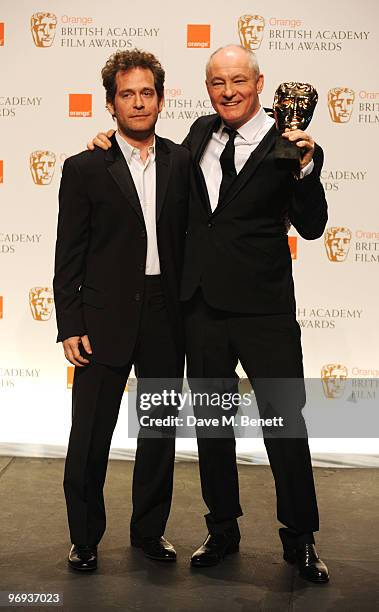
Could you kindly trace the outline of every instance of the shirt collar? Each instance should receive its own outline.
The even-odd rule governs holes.
[[[249,144],[253,144],[256,136],[264,126],[269,119],[274,124],[274,120],[267,115],[262,106],[261,105],[258,111],[249,121],[236,130],[238,135]],[[222,122],[217,135],[222,136],[222,132],[225,126],[224,122]]]
[[[115,137],[128,164],[130,164],[133,156],[140,160],[140,151],[138,148],[134,147],[127,141],[125,139],[117,130],[115,136]],[[148,148],[149,157],[153,162],[155,158],[155,149],[156,145],[155,136],[154,134],[153,144]]]

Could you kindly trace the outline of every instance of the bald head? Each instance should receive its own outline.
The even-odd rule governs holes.
[[[212,69],[214,65],[226,65],[224,64],[247,62],[248,66],[254,74],[257,79],[259,77],[260,71],[256,55],[251,50],[239,45],[227,45],[218,49],[211,54],[206,65],[206,79],[209,80]]]
[[[237,45],[229,45],[214,52],[209,59],[206,70],[206,85],[213,108],[225,124],[233,129],[237,129],[246,123],[258,112],[260,107],[259,96],[262,90],[264,80],[259,68],[254,54],[249,50]]]

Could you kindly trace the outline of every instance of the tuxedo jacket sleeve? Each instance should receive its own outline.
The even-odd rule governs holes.
[[[85,335],[87,331],[83,317],[82,298],[80,291],[84,279],[86,258],[89,243],[90,231],[91,202],[74,158],[67,158],[64,163],[59,193],[59,208],[55,263],[54,290],[58,331],[57,342],[72,336],[80,336]]]
[[[314,162],[314,168],[312,172],[304,178],[299,180],[293,179],[293,195],[288,211],[289,219],[291,223],[302,237],[309,240],[319,238],[323,234],[327,220],[327,206],[323,187],[320,180],[320,174],[323,164],[324,156],[322,148],[316,144],[313,158]]]

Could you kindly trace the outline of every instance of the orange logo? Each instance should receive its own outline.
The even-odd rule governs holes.
[[[51,288],[47,287],[32,287],[29,292],[29,303],[31,310],[33,318],[38,321],[46,321],[50,319],[52,312],[54,303],[53,292]]]
[[[3,160],[0,160],[0,183],[3,183]]]
[[[352,235],[350,229],[343,227],[331,227],[326,229],[324,236],[324,242],[327,255],[330,261],[337,262],[344,262],[349,252],[351,237]]]
[[[49,12],[36,12],[31,17],[31,31],[34,43],[37,47],[44,48],[49,47],[53,44],[55,36],[57,21],[56,15]]]
[[[187,27],[187,48],[210,48],[210,25],[188,24]]]
[[[66,380],[67,378],[67,387],[68,389],[72,389],[74,376],[74,370],[75,370],[74,366],[68,366],[67,369]]]
[[[345,87],[336,87],[329,90],[328,95],[328,105],[330,116],[333,122],[340,123],[345,123],[349,121],[351,117],[355,97],[355,93],[352,89]]]
[[[2,21],[0,24],[0,46],[4,46],[5,25]]]
[[[296,260],[297,258],[297,237],[295,236],[288,236],[288,242],[290,250],[292,260]]]
[[[335,364],[325,364],[321,370],[321,377],[324,393],[327,398],[332,399],[338,398],[342,396],[345,388],[348,372],[346,366],[333,363]]]
[[[92,117],[92,94],[69,94],[69,117]]]
[[[33,180],[36,185],[47,185],[51,183],[52,178],[54,174],[55,167],[56,157],[54,153],[50,151],[35,151],[30,154],[30,169]]]
[[[244,15],[239,17],[238,24],[238,31],[241,45],[246,48],[254,51],[259,48],[263,38],[265,23],[265,19],[259,15]]]
[[[0,319],[4,318],[3,317],[3,296],[0,296]]]

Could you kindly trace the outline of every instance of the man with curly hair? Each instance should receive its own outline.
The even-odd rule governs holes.
[[[65,468],[64,486],[72,545],[68,558],[69,566],[77,570],[92,570],[97,568],[97,546],[104,534],[106,522],[103,492],[110,444],[126,382],[133,364],[138,380],[137,395],[147,379],[155,379],[157,386],[165,387],[164,379],[181,379],[183,374],[184,342],[179,296],[187,218],[190,160],[190,152],[168,140],[155,135],[155,125],[164,102],[164,70],[154,55],[136,49],[116,53],[107,62],[102,71],[107,107],[118,125],[109,150],[86,151],[65,160],[59,195],[60,202],[56,250],[54,286],[59,341],[63,342],[65,356],[74,366],[72,425]],[[131,520],[131,544],[141,548],[148,558],[165,561],[175,561],[175,549],[163,536],[171,505],[175,448],[175,438],[147,428],[138,437],[133,479],[133,514]]]

